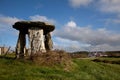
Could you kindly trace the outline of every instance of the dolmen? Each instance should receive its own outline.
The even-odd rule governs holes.
[[[13,28],[14,28],[18,30],[19,30],[19,34],[16,46],[16,58],[24,58],[26,51],[26,34],[28,35],[29,47],[28,51],[30,56],[36,54],[37,52],[41,52],[44,53],[44,52],[52,50],[53,46],[53,42],[52,41],[50,32],[52,32],[55,28],[55,26],[46,22],[34,21],[20,21],[16,22],[13,26]]]

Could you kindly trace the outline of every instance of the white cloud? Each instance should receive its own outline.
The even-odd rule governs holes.
[[[112,23],[119,24],[120,24],[120,18],[115,18],[117,19],[110,19]]]
[[[120,19],[114,19],[113,22],[116,23],[120,23]]]
[[[22,20],[15,17],[12,17],[8,16],[0,15],[0,43],[1,47],[3,45],[11,46],[11,47],[15,46],[17,38],[18,31],[12,28],[12,25],[16,22],[20,20]]]
[[[55,20],[51,19],[49,19],[45,16],[36,15],[28,17],[33,21],[43,21],[48,22],[54,24],[55,22]]]
[[[119,15],[120,11],[120,0],[97,0],[99,1],[93,0],[68,0],[71,6],[75,8],[78,8],[82,6],[86,6],[90,4],[91,6],[91,3],[95,3],[92,5],[96,5],[96,9],[97,7],[99,11],[100,9],[102,12],[106,12],[110,13],[108,12],[113,13],[118,13]]]
[[[61,30],[56,30],[54,33],[54,35],[61,38],[66,39],[71,41],[71,45],[72,43],[72,41],[76,41],[80,44],[81,43],[87,45],[85,44],[89,45],[94,46],[94,48],[99,46],[105,44],[112,46],[113,49],[114,47],[115,46],[119,46],[120,44],[120,34],[115,34],[114,32],[110,31],[107,30],[103,28],[99,29],[97,29],[95,30],[88,26],[87,27],[83,27],[72,25],[75,27],[73,27],[70,25],[69,25],[71,22],[75,24],[77,24],[73,21],[68,22]],[[120,47],[119,48],[120,50]]]
[[[100,45],[93,46],[89,49],[92,51],[116,51],[120,50],[120,46],[112,46],[108,44],[102,44]]]
[[[6,16],[0,15],[0,24],[9,25],[13,25],[15,22],[20,21],[25,19],[19,19],[15,17]],[[31,16],[29,17],[31,21],[43,21],[53,23],[55,23],[55,20],[51,19],[48,19],[46,16],[34,15],[35,16]]]
[[[87,47],[88,45],[83,44],[77,41],[73,41],[73,40],[66,39],[59,37],[55,37],[54,40],[54,48],[56,49],[60,49],[68,51],[73,51],[71,52],[76,51],[83,51],[86,50],[82,47]]]
[[[12,25],[16,22],[21,20],[23,19],[19,19],[15,17],[6,16],[2,15],[0,15],[0,35],[4,36],[2,35],[5,34],[11,35],[9,34],[13,35],[14,33],[16,36],[17,32],[16,30],[12,28]],[[6,33],[6,32],[7,32],[8,33]]]
[[[69,0],[70,5],[74,8],[78,8],[83,6],[94,5],[92,6],[96,7],[96,9],[102,12],[108,13],[109,15],[109,13],[114,14],[114,16],[118,17],[116,19],[112,19],[108,20],[108,18],[106,22],[108,24],[120,24],[120,0]]]
[[[65,26],[74,27],[72,28],[76,27],[76,23],[74,21],[71,21]]]
[[[90,4],[93,0],[69,0],[70,5],[75,8],[81,7],[82,6],[86,6]]]
[[[120,0],[100,0],[99,3],[100,5],[99,6],[102,11],[107,12],[116,13],[120,13]]]
[[[0,24],[11,25],[12,25],[16,22],[20,20],[22,20],[15,17],[12,17],[0,15]]]
[[[119,27],[120,21],[120,19],[118,15],[117,17],[119,18],[111,18],[103,19],[99,20],[105,22],[104,25],[106,27]]]

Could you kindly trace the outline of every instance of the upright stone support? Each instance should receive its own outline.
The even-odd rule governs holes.
[[[26,43],[26,39],[25,34],[22,30],[21,32],[20,30],[19,35],[16,47],[16,58],[23,58],[24,56],[25,51],[24,53],[24,51]]]
[[[37,53],[38,51],[45,52],[46,52],[46,51],[45,47],[44,42],[43,29],[42,29],[35,27],[31,27],[28,31],[29,42],[30,48],[30,55]]]
[[[49,33],[48,32],[45,36],[45,47],[47,51],[52,50],[53,46],[53,43],[51,38],[51,34]]]

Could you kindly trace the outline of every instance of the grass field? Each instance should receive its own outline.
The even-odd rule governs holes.
[[[74,59],[72,60],[74,64],[72,65],[72,69],[68,71],[63,70],[63,69],[58,66],[54,67],[48,67],[35,65],[35,64],[29,61],[19,60],[15,60],[12,58],[7,58],[9,57],[4,58],[0,57],[0,80],[120,80],[120,65],[116,64],[112,64],[100,62],[95,62],[90,59]],[[120,60],[119,58],[105,58],[108,60]]]

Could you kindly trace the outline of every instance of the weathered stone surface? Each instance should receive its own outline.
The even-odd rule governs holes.
[[[51,38],[51,34],[49,33],[45,35],[45,47],[47,51],[52,50],[53,46],[53,43]]]
[[[24,53],[26,52],[24,52],[26,41],[25,33],[22,31],[21,32],[20,30],[19,35],[16,47],[16,58],[23,58],[24,57]]]
[[[46,52],[44,44],[44,38],[43,33],[43,29],[42,29],[35,27],[31,27],[28,31],[29,40],[30,50],[31,54],[34,54],[38,52],[38,51],[45,52]]]

